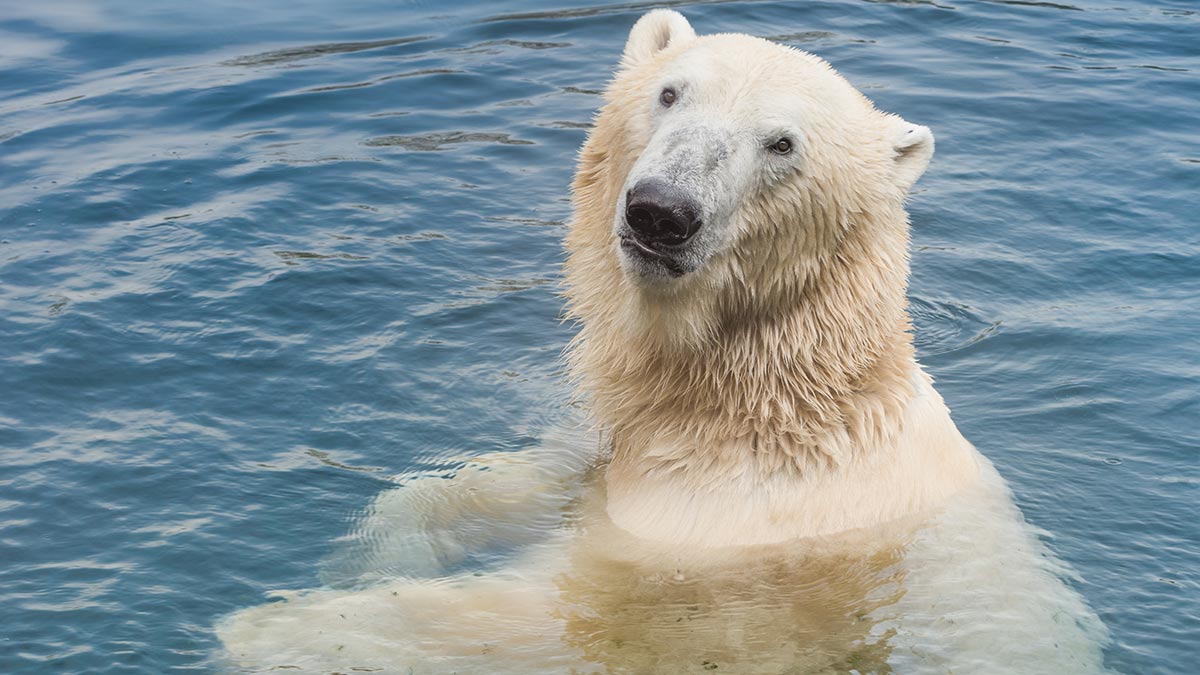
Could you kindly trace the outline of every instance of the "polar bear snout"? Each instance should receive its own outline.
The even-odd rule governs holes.
[[[698,204],[687,196],[683,191],[660,179],[645,179],[637,183],[626,195],[625,221],[632,234],[641,243],[653,248],[681,245],[691,238],[701,227]]]
[[[615,228],[622,255],[622,264],[635,278],[653,285],[661,281],[680,277],[696,269],[704,260],[703,245],[696,245],[705,236],[695,236],[702,230],[702,204],[684,188],[660,177],[648,176],[632,181],[633,186],[626,191],[618,208]]]

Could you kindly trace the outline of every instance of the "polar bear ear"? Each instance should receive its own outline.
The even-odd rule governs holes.
[[[934,138],[929,128],[921,125],[911,124],[896,116],[892,116],[893,126],[893,134],[892,138],[895,164],[893,174],[896,183],[906,192],[923,175],[934,152]]]
[[[660,51],[671,45],[684,43],[696,38],[695,31],[684,16],[674,10],[658,9],[643,15],[632,28],[621,59],[621,69],[628,69],[638,66]]]

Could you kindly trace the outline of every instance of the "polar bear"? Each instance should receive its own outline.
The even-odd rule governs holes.
[[[541,448],[468,460],[454,477],[406,476],[378,498],[327,588],[284,594],[285,600],[237,612],[217,626],[229,663],[238,668],[419,673],[1102,673],[1105,628],[1063,579],[1068,570],[1050,556],[1017,510],[992,465],[961,436],[929,378],[915,362],[906,304],[908,221],[903,202],[934,152],[931,130],[882,112],[816,56],[741,34],[698,35],[675,11],[654,10],[632,27],[615,79],[579,160],[566,267],[568,313],[580,326],[569,351],[571,367],[588,399],[595,428],[549,431]],[[476,553],[520,542],[520,551],[489,566],[459,564]]]

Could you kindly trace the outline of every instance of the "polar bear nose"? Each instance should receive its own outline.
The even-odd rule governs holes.
[[[626,195],[625,220],[641,242],[648,244],[677,245],[684,243],[700,229],[701,223],[694,203],[682,191],[666,182],[658,179],[647,179],[638,182]]]

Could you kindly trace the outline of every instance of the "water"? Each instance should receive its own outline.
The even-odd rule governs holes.
[[[559,322],[558,269],[574,158],[631,22],[651,5],[573,5],[527,0],[511,7],[388,1],[347,9],[334,2],[194,3],[68,2],[0,6],[0,354],[0,672],[155,672],[213,669],[216,619],[262,601],[267,589],[317,587],[322,565],[394,473],[454,467],[459,455],[525,448],[571,409],[557,359],[572,330]],[[700,32],[744,31],[799,46],[827,58],[880,106],[934,129],[939,149],[912,202],[915,247],[911,296],[919,349],[962,430],[1000,468],[1029,521],[1048,532],[1050,547],[1079,573],[1073,584],[1110,628],[1107,665],[1121,672],[1187,672],[1194,668],[1200,612],[1200,527],[1196,523],[1200,260],[1194,201],[1200,182],[1200,15],[1188,0],[837,2],[677,3]]]

